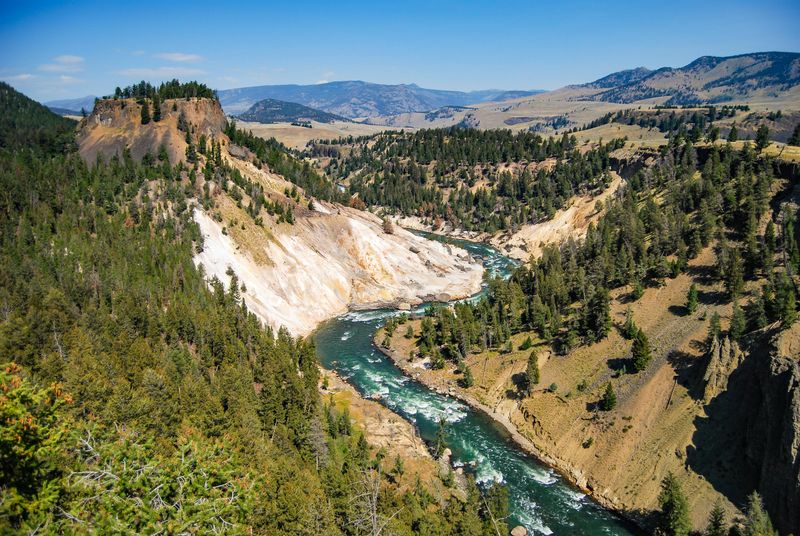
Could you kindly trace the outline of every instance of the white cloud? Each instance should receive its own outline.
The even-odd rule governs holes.
[[[38,67],[39,70],[47,72],[79,72],[83,70],[84,66],[84,58],[74,55],[60,55],[52,59],[53,63],[43,64]]]
[[[316,81],[316,84],[324,84],[329,82],[329,80],[325,79],[321,79]]]
[[[206,73],[200,69],[179,67],[159,67],[157,68],[130,68],[121,70],[116,73],[123,76],[132,77],[156,78],[161,77],[180,77],[201,75]]]
[[[203,60],[202,56],[195,54],[190,54],[178,52],[166,52],[164,53],[159,53],[154,55],[155,58],[174,62],[198,62]]]
[[[26,81],[35,78],[35,75],[27,73],[23,73],[19,74],[10,76],[2,77],[3,80],[8,81]]]
[[[85,81],[72,76],[66,75],[61,75],[58,77],[60,82],[64,84],[75,84],[82,83]]]

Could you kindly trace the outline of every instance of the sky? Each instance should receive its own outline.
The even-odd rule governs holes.
[[[489,89],[554,89],[569,84],[587,82],[619,70],[636,67],[680,67],[703,55],[723,56],[759,51],[800,51],[800,0],[615,1],[468,1],[428,0],[205,2],[49,2],[0,0],[0,78],[37,101],[110,94],[114,89],[143,79],[156,82],[173,78],[199,80],[216,89],[269,84],[309,84],[338,80],[362,80],[379,83],[414,83],[427,88],[464,90]]]

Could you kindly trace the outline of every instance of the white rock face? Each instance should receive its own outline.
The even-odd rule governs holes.
[[[415,304],[438,294],[446,294],[455,299],[473,294],[480,289],[483,272],[482,264],[472,261],[466,251],[422,238],[399,228],[392,234],[383,233],[380,219],[372,214],[341,206],[315,201],[318,206],[313,215],[298,219],[293,227],[283,226],[266,248],[266,254],[272,265],[258,264],[229,236],[222,233],[222,226],[200,209],[195,209],[194,215],[204,237],[204,249],[194,259],[205,268],[207,277],[216,276],[228,286],[230,278],[225,274],[230,267],[247,288],[242,295],[251,311],[273,327],[285,326],[294,336],[307,335],[320,322],[343,313],[349,309],[384,305]]]

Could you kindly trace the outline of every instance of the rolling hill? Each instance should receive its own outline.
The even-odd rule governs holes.
[[[703,56],[680,68],[665,67],[652,71],[643,67],[614,73],[581,87],[604,90],[592,96],[592,100],[619,103],[630,103],[642,100],[667,97],[665,104],[674,105],[727,102],[733,100],[757,96],[774,96],[800,85],[800,53],[782,52],[760,52],[727,57]]]
[[[288,102],[274,99],[265,99],[256,103],[245,112],[238,116],[241,120],[268,124],[273,123],[281,123],[303,121],[316,121],[322,123],[331,123],[335,121],[347,121],[349,120],[341,116],[292,102]]]
[[[427,111],[446,106],[463,106],[471,104],[528,96],[541,92],[536,90],[530,91],[485,90],[466,92],[422,88],[414,84],[386,85],[357,81],[337,81],[328,83],[309,85],[270,85],[231,89],[218,91],[219,99],[226,113],[233,114],[244,112],[255,103],[264,99],[274,99],[293,102],[349,118],[370,117],[420,111]]]

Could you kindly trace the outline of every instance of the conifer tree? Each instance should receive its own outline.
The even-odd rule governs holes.
[[[719,313],[715,311],[712,315],[709,325],[706,343],[708,348],[710,349],[715,340],[719,339],[721,332],[721,324],[720,317]]]
[[[795,128],[792,135],[789,139],[788,141],[788,145],[796,146],[800,146],[800,123],[798,123],[798,124]]]
[[[153,97],[153,122],[158,122],[162,119],[161,107],[161,103],[160,98],[158,93],[156,92]]]
[[[698,305],[698,293],[696,285],[692,283],[688,292],[687,297],[687,302],[686,307],[689,314],[695,313]]]
[[[745,536],[777,536],[778,534],[774,529],[770,518],[764,507],[762,499],[759,493],[754,491],[748,498],[744,531]]]
[[[636,372],[641,372],[647,367],[652,358],[649,341],[645,333],[641,330],[637,330],[632,342],[632,369]]]
[[[661,486],[661,492],[658,499],[660,510],[658,516],[658,525],[661,533],[665,536],[688,536],[691,529],[689,506],[687,499],[682,490],[680,484],[674,474],[670,472],[662,481]]]
[[[529,354],[525,375],[525,387],[527,396],[531,396],[535,385],[538,385],[540,381],[540,370],[538,364],[538,357],[535,350]]]
[[[725,520],[725,512],[719,500],[717,500],[709,515],[708,523],[703,536],[727,536],[728,530]]]
[[[756,151],[760,153],[761,151],[769,145],[769,129],[766,124],[759,125],[756,135]]]
[[[446,439],[448,423],[445,417],[440,417],[435,437],[433,453],[435,458],[440,458],[447,447]]]
[[[632,309],[629,306],[626,311],[626,319],[624,324],[622,328],[622,333],[625,338],[629,340],[633,339],[638,329],[634,321]]]
[[[736,142],[738,139],[738,131],[736,126],[734,122],[729,133],[727,140],[729,142]]]
[[[148,124],[151,120],[149,105],[147,99],[142,99],[141,110],[141,124],[143,125]]]
[[[735,301],[733,308],[729,332],[730,340],[738,341],[745,332],[746,326],[746,321],[744,312],[740,306]]]
[[[474,379],[470,367],[465,365],[463,374],[462,383],[463,387],[468,388],[474,386]]]
[[[747,310],[747,324],[748,330],[757,330],[767,326],[768,321],[762,296],[757,296],[751,303]]]
[[[599,406],[601,410],[605,411],[609,411],[613,410],[616,406],[617,402],[617,398],[611,382],[607,382],[605,390],[603,396],[600,401]]]

